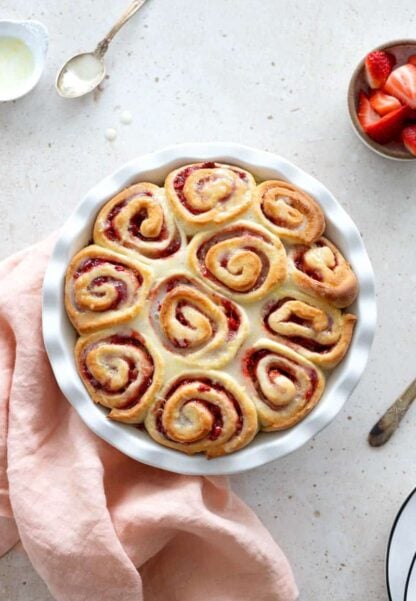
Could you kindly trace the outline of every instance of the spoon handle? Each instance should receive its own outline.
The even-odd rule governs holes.
[[[401,420],[416,397],[416,378],[389,408],[373,427],[368,436],[368,441],[371,446],[380,446],[387,442],[399,425]]]
[[[121,16],[104,38],[99,42],[94,52],[94,53],[98,58],[102,58],[107,51],[110,43],[116,34],[127,21],[145,4],[146,0],[134,0],[127,9]]]

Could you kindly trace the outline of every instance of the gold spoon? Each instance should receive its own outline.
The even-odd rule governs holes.
[[[416,397],[416,380],[415,378],[400,396],[389,408],[373,427],[368,436],[368,441],[371,446],[380,446],[387,442],[398,427],[401,420]]]
[[[121,28],[144,4],[147,0],[134,0],[129,7],[122,15],[105,37],[104,39],[99,42],[96,48],[93,52],[79,54],[72,57],[66,62],[58,73],[55,84],[56,90],[62,97],[69,98],[74,98],[82,96],[91,92],[101,83],[105,76],[106,71],[103,57],[107,51],[110,43],[115,35]]]

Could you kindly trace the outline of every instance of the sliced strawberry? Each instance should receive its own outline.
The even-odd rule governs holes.
[[[408,114],[408,106],[401,106],[400,108],[387,114],[374,123],[368,126],[365,130],[368,136],[372,138],[375,141],[381,144],[385,144],[396,138],[400,133]]]
[[[385,84],[384,89],[385,91],[399,99],[402,103],[407,104],[411,109],[416,109],[416,66],[411,64],[405,64],[393,71],[389,76]]]
[[[416,55],[411,55],[408,59],[408,63],[416,66]]]
[[[382,116],[396,109],[400,108],[401,104],[399,100],[393,96],[387,94],[380,90],[375,90],[370,96],[370,103],[372,107],[378,114]]]
[[[367,81],[369,85],[372,89],[377,89],[383,87],[395,64],[396,60],[394,56],[387,52],[378,50],[368,54],[365,60],[365,69]]]
[[[380,117],[371,106],[370,101],[366,94],[362,90],[359,96],[359,100],[357,114],[360,123],[365,132],[369,126],[378,121]]]
[[[416,156],[416,125],[411,125],[403,129],[402,134],[402,140],[404,145],[408,151],[412,154]]]

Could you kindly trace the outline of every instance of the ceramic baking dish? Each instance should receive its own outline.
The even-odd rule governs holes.
[[[124,453],[141,462],[171,471],[186,474],[232,474],[251,469],[284,456],[302,446],[333,420],[352,392],[364,370],[375,330],[376,308],[373,271],[361,237],[355,224],[330,192],[317,180],[286,160],[274,154],[236,144],[220,143],[175,145],[134,159],[103,180],[87,193],[63,227],[46,271],[43,294],[43,334],[48,355],[57,381],[64,394],[86,424],[99,436]],[[246,447],[230,455],[208,460],[203,456],[191,456],[160,446],[144,432],[135,427],[111,421],[106,416],[106,410],[92,402],[77,372],[73,354],[76,334],[67,317],[64,306],[64,280],[66,268],[71,257],[90,241],[93,223],[100,207],[120,190],[138,181],[149,181],[162,185],[166,175],[172,170],[182,165],[201,160],[216,161],[238,165],[250,171],[260,180],[283,178],[301,187],[317,199],[325,213],[327,226],[326,234],[340,249],[351,264],[359,282],[359,295],[351,310],[359,317],[348,355],[328,377],[325,391],[317,407],[301,422],[291,429],[280,433],[261,433]]]

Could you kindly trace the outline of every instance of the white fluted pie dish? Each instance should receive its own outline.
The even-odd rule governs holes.
[[[83,199],[62,229],[45,275],[43,305],[43,331],[45,344],[54,373],[60,388],[84,421],[95,433],[126,454],[141,462],[164,469],[185,474],[232,474],[253,468],[283,456],[299,448],[330,423],[340,410],[358,382],[366,364],[375,329],[376,309],[373,271],[360,234],[351,219],[328,190],[318,181],[279,156],[237,144],[210,143],[206,144],[187,144],[169,147],[133,160],[99,183]],[[251,172],[260,180],[283,178],[303,189],[316,198],[324,211],[327,225],[326,234],[340,249],[351,265],[359,282],[359,296],[350,308],[358,319],[351,345],[346,357],[328,377],[324,393],[319,403],[305,419],[290,429],[282,432],[261,433],[246,447],[232,454],[209,460],[199,455],[190,456],[159,445],[137,427],[108,420],[106,410],[92,402],[77,372],[73,351],[76,338],[76,334],[67,317],[64,304],[64,282],[66,269],[72,256],[89,242],[95,218],[102,205],[123,188],[139,181],[148,181],[162,185],[167,173],[180,166],[197,161],[215,161],[237,165]]]

